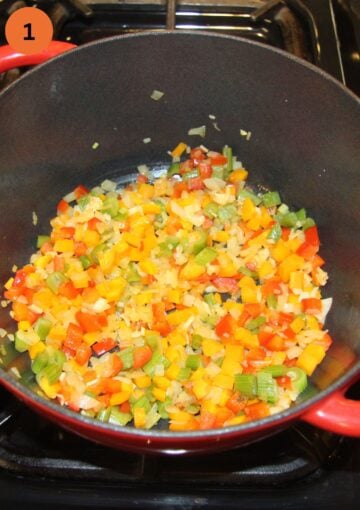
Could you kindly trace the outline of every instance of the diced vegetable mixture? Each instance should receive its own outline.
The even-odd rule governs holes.
[[[173,159],[166,176],[153,180],[144,169],[135,182],[121,189],[109,180],[90,191],[81,185],[59,202],[57,215],[51,222],[51,234],[38,236],[37,249],[27,265],[17,270],[5,285],[5,299],[12,303],[11,315],[18,325],[14,338],[16,350],[30,354],[32,370],[43,393],[73,410],[101,421],[150,429],[161,419],[168,420],[170,431],[184,431],[236,425],[262,418],[288,408],[308,384],[307,379],[322,360],[332,341],[323,324],[332,299],[322,299],[320,287],[326,284],[327,274],[322,268],[324,261],[318,253],[320,243],[316,225],[303,209],[291,211],[276,191],[258,193],[245,184],[248,174],[227,146],[221,154],[202,147],[191,149],[181,142],[172,152]]]

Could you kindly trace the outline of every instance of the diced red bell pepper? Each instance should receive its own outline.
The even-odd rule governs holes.
[[[215,327],[215,331],[218,336],[222,338],[229,338],[234,335],[237,324],[235,320],[230,314],[226,314],[226,315],[222,317]]]
[[[244,311],[246,311],[250,317],[257,317],[261,312],[261,307],[260,303],[246,303],[244,306]]]
[[[58,204],[57,207],[57,212],[61,214],[67,213],[66,212],[70,207],[68,203],[63,199],[61,199]]]
[[[114,352],[111,356],[112,368],[112,372],[111,376],[113,377],[117,375],[123,368],[123,363],[120,357],[115,353]]]
[[[171,327],[167,320],[165,303],[160,302],[152,304],[153,320],[153,329],[159,332],[163,337],[169,334],[171,330]]]
[[[198,166],[201,179],[207,179],[211,177],[213,172],[212,168],[210,164],[205,162],[201,162]]]
[[[74,284],[70,281],[67,281],[60,285],[58,292],[61,295],[71,300],[75,299],[79,294],[79,290],[75,288]]]
[[[305,230],[305,241],[310,244],[315,246],[319,246],[320,245],[320,241],[317,228],[315,225]]]
[[[274,333],[273,332],[263,331],[259,331],[258,335],[259,343],[262,345],[266,346],[267,344],[271,339],[274,335]]]
[[[86,365],[90,358],[92,353],[91,348],[86,342],[82,342],[79,346],[76,351],[75,360],[79,365]]]
[[[92,348],[94,352],[95,352],[97,356],[100,356],[108,352],[116,346],[117,346],[117,342],[112,338],[106,338],[92,345]]]
[[[147,179],[146,175],[139,174],[137,177],[137,183],[140,184],[144,184],[148,182],[148,177]]]
[[[264,402],[259,402],[245,407],[244,411],[247,416],[252,420],[264,418],[268,416],[269,416],[270,412],[268,404]]]
[[[239,392],[235,392],[229,399],[226,403],[226,407],[232,411],[236,414],[237,414],[244,409],[246,405],[246,401],[241,395]]]
[[[79,257],[86,254],[87,250],[88,249],[86,244],[84,242],[80,241],[76,241],[74,244],[74,254]]]
[[[53,263],[54,261],[54,271],[59,272],[64,272],[65,266],[65,258],[62,256],[56,255],[54,258]]]
[[[145,364],[149,362],[152,357],[153,353],[150,347],[146,345],[138,347],[133,350],[133,368],[136,369],[142,368]]]
[[[27,321],[31,324],[32,324],[42,315],[32,311],[28,306],[27,304],[19,302],[20,301],[15,301],[14,303],[13,301],[12,309],[14,314],[13,319],[18,322],[23,321]]]
[[[173,195],[171,195],[175,198],[180,198],[182,194],[182,192],[187,190],[187,184],[184,182],[177,182],[173,187]]]
[[[190,152],[190,158],[193,162],[196,167],[198,165],[200,161],[204,160],[206,157],[205,153],[203,151],[200,147],[199,147],[192,149]]]
[[[91,230],[97,230],[99,223],[102,223],[100,219],[96,217],[92,217],[88,222],[88,228]]]
[[[304,312],[307,313],[316,313],[314,314],[321,312],[322,308],[322,303],[320,299],[314,298],[306,298],[301,300],[302,307]]]
[[[239,288],[238,285],[238,281],[236,278],[232,277],[217,277],[212,280],[213,285],[220,291],[218,292],[227,292],[232,293],[236,292]]]
[[[216,417],[214,414],[207,411],[202,411],[200,417],[199,428],[202,430],[210,429],[214,428]]]
[[[291,229],[286,227],[282,227],[282,232],[281,236],[282,240],[287,241],[289,238],[291,231]]]
[[[187,182],[187,187],[188,191],[193,191],[200,190],[204,189],[205,186],[201,177],[196,177],[189,179]]]
[[[280,335],[275,335],[266,343],[266,347],[268,350],[275,351],[282,351],[286,349],[285,344],[285,340],[284,338],[279,336]]]
[[[267,280],[266,280],[262,286],[261,289],[262,294],[264,298],[265,298],[272,294],[277,295],[281,294],[281,280],[277,278],[271,278]]]
[[[310,243],[306,241],[304,241],[297,250],[296,253],[300,256],[307,260],[311,260],[317,253],[319,249],[319,246]]]
[[[278,386],[282,387],[288,390],[291,390],[292,388],[292,382],[290,377],[285,375],[286,376],[281,376],[276,378],[276,383],[277,381]]]
[[[80,185],[76,187],[73,192],[75,196],[76,199],[78,200],[82,197],[88,194],[89,192],[89,191],[85,186],[81,185]]]
[[[124,413],[129,413],[131,409],[129,401],[127,401],[123,403],[120,406],[120,411]]]
[[[107,325],[107,319],[105,314],[94,314],[82,311],[78,311],[75,317],[83,331],[87,332],[87,333],[99,331]]]
[[[61,238],[66,239],[71,239],[74,237],[75,233],[75,228],[73,227],[62,227],[60,230]]]
[[[211,154],[210,161],[211,159],[211,164],[215,166],[221,166],[227,164],[227,157],[219,153],[215,153],[217,154]]]

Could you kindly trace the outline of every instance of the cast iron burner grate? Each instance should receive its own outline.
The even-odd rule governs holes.
[[[304,424],[297,425],[272,437],[242,448],[213,455],[189,457],[158,457],[119,452],[90,442],[63,430],[47,421],[40,418],[21,404],[4,395],[0,416],[0,467],[18,475],[31,477],[42,476],[49,478],[94,481],[104,483],[138,481],[145,483],[161,483],[174,484],[180,480],[183,485],[189,486],[207,484],[212,480],[223,485],[243,485],[268,486],[273,484],[280,485],[301,479],[314,473],[338,452],[342,442],[340,438]]]

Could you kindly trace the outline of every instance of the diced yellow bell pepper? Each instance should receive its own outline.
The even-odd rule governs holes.
[[[214,377],[213,382],[214,385],[224,389],[232,390],[234,383],[234,376],[223,373],[220,373]]]
[[[52,257],[50,254],[46,254],[37,258],[34,263],[34,266],[37,268],[44,269],[49,263],[52,259]],[[69,252],[73,251],[73,249],[67,250],[62,250],[55,248],[56,244],[60,241],[58,241],[55,243],[54,250],[61,252],[62,251],[69,251]],[[72,247],[74,248],[73,240],[72,243]],[[60,245],[60,249],[62,247],[61,243]]]
[[[182,310],[177,310],[167,315],[167,320],[169,324],[173,326],[177,326],[184,323],[185,322],[191,317],[198,314],[198,310],[197,308],[193,306]]]
[[[136,234],[133,230],[132,232],[125,232],[123,235],[123,240],[127,243],[133,247],[137,248],[141,247],[143,235],[143,231],[141,232],[136,232]]]
[[[180,369],[179,365],[174,362],[167,368],[167,369],[165,373],[167,378],[174,380],[176,379],[180,371]]]
[[[250,331],[245,328],[241,327],[240,327],[235,330],[235,339],[239,341],[243,346],[248,348],[250,349],[254,347],[258,347],[259,345],[259,341],[257,335],[254,334]]]
[[[225,358],[229,358],[228,357],[237,362],[242,362],[244,358],[244,348],[242,345],[232,344],[226,344],[225,349]]]
[[[218,405],[215,404],[212,400],[208,399],[209,400],[205,400],[202,402],[201,409],[203,411],[205,411],[214,415],[216,415],[218,410]]]
[[[283,281],[287,283],[290,279],[290,275],[292,272],[302,268],[304,265],[304,259],[296,254],[291,254],[285,258],[279,265],[278,269],[278,273],[280,277]]]
[[[252,216],[250,220],[246,222],[247,227],[252,230],[255,231],[259,230],[261,225],[261,216],[256,210],[256,213]]]
[[[253,202],[250,198],[246,198],[243,203],[242,205],[241,212],[241,216],[242,218],[245,222],[250,220],[256,212],[256,207]]]
[[[187,144],[183,142],[181,142],[171,151],[171,155],[174,157],[180,157],[187,148]]]
[[[134,377],[134,381],[137,387],[142,388],[146,388],[150,386],[151,386],[151,378],[147,375],[142,375],[135,378]]]
[[[205,356],[207,356],[211,357],[216,354],[222,351],[223,351],[224,347],[222,343],[221,342],[210,339],[204,339],[202,343],[203,354],[204,352]]]
[[[198,278],[200,276],[205,273],[206,269],[204,266],[197,264],[195,261],[191,260],[180,270],[179,277],[180,279],[185,280],[190,280]]]
[[[241,298],[243,303],[257,303],[258,301],[258,295],[257,288],[255,287],[243,287],[241,290]]]
[[[271,263],[271,262],[267,260],[262,263],[259,268],[258,271],[259,278],[263,279],[265,277],[270,275],[274,273],[275,269]]]
[[[182,291],[179,289],[169,289],[168,294],[168,301],[175,304],[180,304],[182,299]]]
[[[315,316],[310,315],[306,315],[306,324],[309,329],[315,330],[319,330],[321,329],[318,321]]]
[[[223,424],[226,426],[233,426],[242,424],[246,422],[247,420],[247,419],[246,415],[238,415],[228,420]]]
[[[155,386],[152,390],[152,393],[155,398],[161,402],[164,402],[166,398],[166,391],[163,389],[156,387]]]
[[[297,360],[296,362],[296,366],[304,370],[309,376],[313,373],[315,369],[321,362],[325,356],[326,352],[324,347],[313,342],[306,346],[304,350]]]
[[[31,345],[28,350],[29,354],[31,359],[34,359],[39,353],[44,351],[46,347],[44,343],[45,342],[40,341],[35,344]]]
[[[304,319],[300,316],[298,316],[291,322],[289,326],[295,333],[299,333],[305,327],[305,323]]]
[[[229,255],[225,253],[220,253],[217,258],[217,259],[219,263],[219,269],[217,273],[219,277],[231,277],[237,274],[237,269],[235,265]]]
[[[119,391],[121,392],[113,393],[110,398],[110,402],[109,402],[111,406],[119,405],[127,401],[131,395],[131,392],[125,391]]]
[[[22,331],[29,331],[31,329],[31,325],[29,321],[25,321],[19,321],[18,324],[18,329]]]
[[[228,180],[233,184],[235,184],[243,181],[247,179],[248,173],[248,171],[242,168],[240,168],[235,170],[229,175],[229,176]]]
[[[152,303],[154,295],[153,292],[149,291],[143,291],[145,292],[141,292],[135,296],[135,301],[138,306],[141,306]]]
[[[299,290],[303,290],[304,284],[304,272],[302,271],[294,271],[290,273],[289,284],[290,289],[295,290],[293,289]]]
[[[290,253],[290,249],[287,244],[287,242],[282,239],[279,239],[275,245],[271,250],[271,254],[274,259],[278,262],[280,262],[284,260]]]
[[[153,197],[154,193],[154,189],[152,185],[147,183],[140,183],[138,186],[138,190],[143,199],[150,199]]]
[[[134,424],[136,428],[144,428],[146,424],[146,412],[144,408],[142,407],[136,407],[133,412],[134,418]]]
[[[102,252],[98,255],[98,258],[100,267],[104,274],[108,274],[112,272],[114,268],[116,260],[116,252],[114,249],[110,249]]]
[[[177,345],[174,345],[170,346],[166,349],[165,354],[166,358],[171,362],[175,362],[174,361],[183,359],[186,355],[182,346]]]
[[[206,376],[206,371],[204,367],[200,367],[194,371],[191,375],[190,379],[193,381],[198,380],[204,380],[204,379]]]
[[[5,288],[5,289],[9,290],[11,288],[14,281],[14,278],[12,277],[10,277],[7,281],[4,286]]]
[[[125,279],[121,277],[118,277],[111,280],[108,280],[96,286],[96,289],[100,295],[102,297],[106,299],[110,302],[118,301],[122,295],[127,283]]]
[[[38,378],[38,383],[41,389],[45,394],[48,398],[53,399],[55,398],[61,389],[61,387],[60,383],[50,384],[46,376],[45,376]]]
[[[75,288],[80,289],[87,288],[89,284],[90,279],[89,276],[86,271],[80,271],[72,274],[70,278],[73,283]]]
[[[99,332],[92,332],[84,334],[83,338],[86,343],[90,346],[91,346],[99,340]]]
[[[212,238],[213,240],[221,243],[225,243],[230,239],[230,235],[229,232],[222,230],[220,231],[216,231],[213,235],[212,233]]]
[[[153,276],[160,272],[157,266],[154,262],[149,259],[144,259],[140,261],[139,265],[142,270],[146,273]]]
[[[100,236],[98,232],[94,230],[86,230],[84,233],[82,241],[89,247],[94,247],[98,245],[100,241]]]
[[[186,346],[187,342],[187,339],[185,334],[181,332],[177,331],[174,331],[167,336],[167,340],[169,344],[173,346],[176,345]]]
[[[204,398],[209,392],[211,388],[210,384],[205,381],[206,380],[200,379],[196,379],[193,383],[192,389],[197,399],[200,400]]]
[[[167,377],[163,376],[154,376],[153,378],[153,382],[155,386],[164,390],[165,390],[170,386],[171,382]]]

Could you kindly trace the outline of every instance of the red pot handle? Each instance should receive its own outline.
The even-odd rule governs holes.
[[[7,71],[13,68],[25,66],[30,66],[42,63],[60,54],[76,47],[76,45],[70,43],[59,41],[51,41],[48,47],[44,50],[38,53],[32,54],[24,54],[14,51],[9,45],[4,45],[0,47],[0,73]]]
[[[355,437],[360,437],[360,402],[358,401],[347,399],[344,395],[348,388],[347,387],[332,394],[326,399],[306,413],[301,418],[305,421],[320,428],[324,429],[337,434]]]

